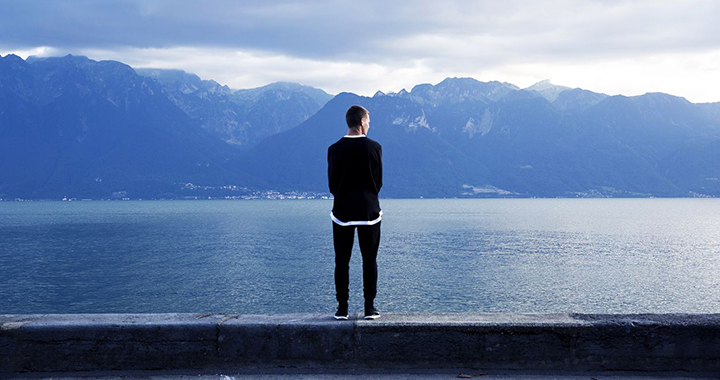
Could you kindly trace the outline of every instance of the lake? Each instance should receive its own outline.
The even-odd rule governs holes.
[[[380,199],[383,210],[382,237],[378,258],[379,274],[377,306],[382,313],[432,312],[613,313],[720,313],[720,199],[674,199]],[[0,202],[0,314],[29,313],[164,313],[168,312],[269,313],[335,313],[330,200],[206,200],[202,201],[128,201]],[[350,312],[362,311],[361,257],[356,244],[351,263]]]

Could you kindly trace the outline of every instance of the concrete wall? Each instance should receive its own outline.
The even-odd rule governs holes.
[[[245,366],[338,366],[427,367],[467,367],[508,369],[609,370],[661,371],[665,370],[720,371],[720,314],[604,315],[567,314],[388,314],[375,321],[365,321],[359,318],[337,322],[329,315],[304,314],[274,315],[175,314],[87,314],[83,315],[0,315],[0,372],[217,368]]]

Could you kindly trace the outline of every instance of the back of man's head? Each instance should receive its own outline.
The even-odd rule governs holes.
[[[346,115],[346,121],[348,128],[355,128],[359,127],[362,123],[362,119],[366,117],[369,113],[368,110],[361,106],[357,105],[353,105],[347,110]]]

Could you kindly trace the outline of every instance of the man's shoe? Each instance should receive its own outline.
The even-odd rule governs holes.
[[[367,320],[372,320],[376,319],[380,317],[380,313],[373,307],[372,307],[365,310],[365,314],[364,319]]]
[[[347,320],[349,319],[348,310],[348,309],[349,308],[340,306],[334,316],[335,319],[338,320]]]

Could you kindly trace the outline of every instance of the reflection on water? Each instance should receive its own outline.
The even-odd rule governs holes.
[[[475,200],[381,200],[384,214],[379,263],[378,309],[387,312],[562,312],[617,313],[720,312],[720,200],[711,199],[479,199]],[[0,313],[212,312],[249,313],[331,312],[334,308],[333,257],[329,212],[332,201],[308,200],[304,201],[173,201],[0,203]],[[362,309],[361,259],[356,246],[351,264],[351,309]]]

